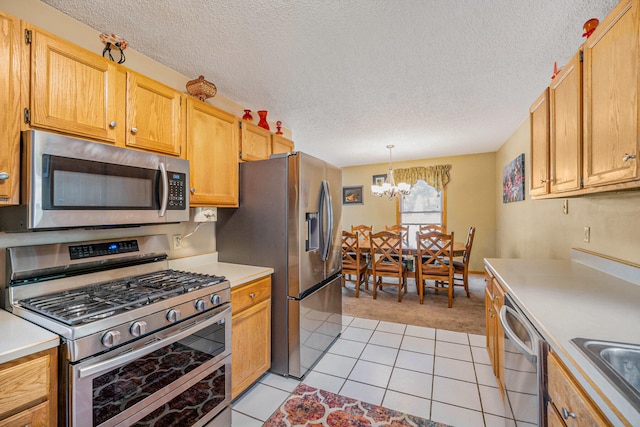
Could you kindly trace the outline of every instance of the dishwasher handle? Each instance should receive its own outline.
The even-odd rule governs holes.
[[[530,362],[534,364],[537,364],[538,355],[535,347],[530,348],[516,335],[507,322],[507,313],[513,316],[525,329],[529,337],[529,341],[532,343],[536,343],[536,334],[531,329],[527,321],[516,311],[507,305],[503,305],[500,310],[499,316],[501,325],[502,325],[504,332],[507,337]]]

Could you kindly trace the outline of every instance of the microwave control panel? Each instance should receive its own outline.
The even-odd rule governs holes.
[[[177,172],[168,172],[168,178],[169,195],[167,209],[170,210],[182,210],[186,209],[186,190],[187,192],[186,174]]]

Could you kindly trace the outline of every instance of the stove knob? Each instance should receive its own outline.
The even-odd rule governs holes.
[[[130,332],[134,337],[138,337],[145,334],[147,329],[147,323],[144,321],[135,321],[130,327]]]
[[[197,311],[204,311],[206,308],[206,301],[199,299],[197,301],[196,299],[194,306]]]
[[[167,321],[174,323],[180,320],[181,314],[181,313],[180,309],[171,309],[167,312],[166,317]]]
[[[114,346],[120,343],[120,335],[121,335],[119,331],[108,331],[103,335],[101,339],[101,343],[106,347],[109,348]]]
[[[210,299],[210,300],[213,305],[217,305],[221,304],[221,299],[220,295],[212,295]]]

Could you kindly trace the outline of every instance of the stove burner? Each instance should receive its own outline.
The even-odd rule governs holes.
[[[219,283],[226,279],[222,276],[216,276],[171,270],[163,270],[157,272],[94,284],[82,288],[20,300],[20,304],[29,309],[69,325],[76,325],[80,323],[88,323],[165,299]]]

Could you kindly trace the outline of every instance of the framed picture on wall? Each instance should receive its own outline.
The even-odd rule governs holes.
[[[342,190],[342,199],[343,204],[363,204],[363,186],[345,186]]]
[[[504,167],[503,172],[503,203],[509,203],[524,200],[525,188],[524,157],[524,152]]]
[[[378,175],[373,175],[373,185],[376,185],[381,186],[385,181],[387,177],[387,175],[385,174],[380,174]]]

